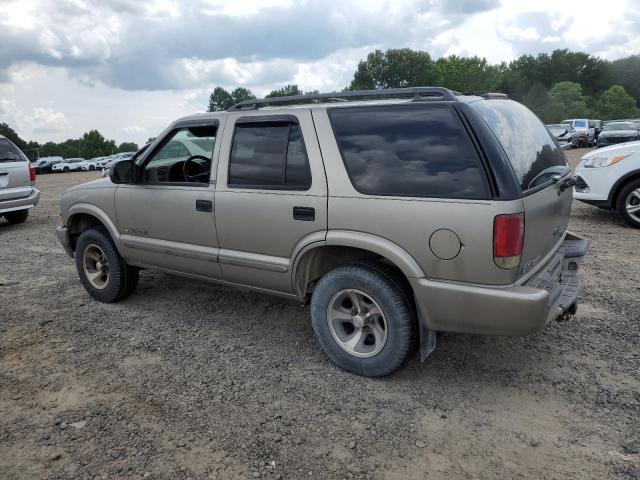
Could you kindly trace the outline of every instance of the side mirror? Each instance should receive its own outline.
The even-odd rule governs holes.
[[[126,159],[117,162],[112,165],[109,170],[109,176],[112,183],[117,184],[135,183],[136,180],[135,169],[136,171],[134,162],[130,159]]]

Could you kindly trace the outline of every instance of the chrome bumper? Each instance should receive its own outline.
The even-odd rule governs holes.
[[[506,287],[491,287],[430,280],[425,278],[410,279],[424,326],[431,330],[490,335],[525,335],[542,330],[549,321],[559,317],[575,313],[580,288],[579,267],[588,246],[588,241],[567,232],[565,240],[555,254],[522,284],[517,284]]]
[[[71,246],[69,234],[68,229],[65,225],[60,225],[55,228],[56,235],[58,239],[68,255],[73,258],[74,256],[74,251]]]
[[[37,188],[31,187],[31,191],[28,195],[17,198],[9,199],[0,201],[0,214],[33,208],[38,204],[40,196],[40,192]]]

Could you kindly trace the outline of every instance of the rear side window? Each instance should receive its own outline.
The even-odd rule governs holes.
[[[26,157],[13,143],[6,139],[0,137],[0,163],[7,162],[18,162],[29,161]]]
[[[298,124],[287,122],[258,122],[236,124],[230,158],[228,183],[230,187],[273,189],[308,189],[311,185],[311,175],[306,151],[303,138]]]
[[[480,113],[500,142],[508,157],[522,191],[525,192],[536,188],[550,181],[553,175],[566,173],[568,168],[565,156],[541,121],[528,109],[523,105],[517,102],[509,100],[481,100],[470,104]]]
[[[455,112],[447,105],[412,104],[387,106],[334,108],[328,111],[347,172],[355,189],[361,193],[371,195],[474,199],[489,198],[490,194],[483,167],[472,144]]]

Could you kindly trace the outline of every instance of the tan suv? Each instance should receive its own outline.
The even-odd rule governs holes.
[[[75,261],[83,285],[97,301],[119,301],[135,291],[139,268],[150,268],[311,302],[311,320],[320,345],[334,362],[348,371],[369,376],[383,376],[396,370],[419,345],[424,358],[435,346],[435,331],[447,331],[520,336],[541,330],[549,320],[575,313],[579,286],[578,269],[588,243],[566,231],[572,200],[572,178],[563,152],[538,118],[522,105],[501,95],[465,96],[437,87],[322,94],[246,101],[226,111],[196,115],[177,120],[150,145],[131,158],[113,165],[109,177],[77,186],[63,194],[58,238]]]

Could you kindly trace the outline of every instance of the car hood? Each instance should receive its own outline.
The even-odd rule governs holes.
[[[115,184],[112,183],[108,177],[104,177],[106,178],[102,178],[84,183],[72,187],[67,191],[71,191],[87,189],[95,189],[114,188]]]
[[[595,157],[602,157],[606,155],[614,156],[615,155],[621,155],[632,154],[640,151],[640,141],[631,141],[633,142],[628,142],[598,149],[591,152],[582,157],[584,159]]]
[[[600,137],[623,137],[638,136],[638,132],[634,130],[611,130],[607,131],[603,131],[600,133]]]

